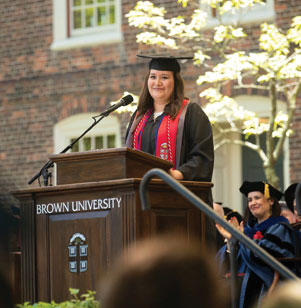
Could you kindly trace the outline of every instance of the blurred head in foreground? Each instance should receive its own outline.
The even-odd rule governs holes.
[[[4,307],[8,308],[13,307],[13,301],[11,280],[11,273],[12,269],[11,266],[10,253],[9,255],[12,235],[13,231],[16,226],[16,222],[10,212],[5,208],[5,204],[0,200],[0,307]]]
[[[301,281],[286,281],[277,287],[269,297],[266,297],[261,306],[261,308],[301,308]]]
[[[218,279],[216,271],[212,262],[213,258],[201,252],[200,244],[189,244],[179,238],[163,237],[159,239],[148,240],[136,244],[131,251],[132,253],[122,257],[107,278],[102,284],[100,292],[101,296],[102,308],[124,308],[128,307],[133,308],[170,308],[191,308],[196,307],[207,308],[212,307],[219,308],[224,307],[225,300],[224,291]]]

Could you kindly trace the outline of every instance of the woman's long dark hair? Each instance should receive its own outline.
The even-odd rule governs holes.
[[[244,223],[246,223],[248,222],[250,226],[254,226],[255,223],[257,223],[257,218],[253,215],[249,209],[249,208],[247,205],[245,212],[244,219]],[[281,210],[281,206],[279,202],[276,198],[270,197],[271,200],[273,200],[272,211],[271,216],[275,217],[280,216]]]
[[[174,78],[174,92],[170,99],[170,101],[165,107],[164,111],[165,113],[170,115],[172,119],[175,119],[182,105],[184,97],[184,83],[180,73],[175,73],[173,74]],[[149,108],[153,108],[153,99],[150,94],[148,88],[148,80],[150,72],[149,72],[145,79],[143,87],[139,97],[138,106],[138,110],[139,114],[144,114]]]

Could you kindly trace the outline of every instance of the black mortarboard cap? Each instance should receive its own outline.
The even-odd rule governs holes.
[[[283,193],[278,190],[271,185],[265,182],[252,182],[244,181],[242,185],[239,190],[242,193],[247,197],[249,192],[258,191],[259,191],[265,195],[267,199],[268,198],[273,197],[277,199],[278,201],[282,198],[283,194]]]
[[[295,198],[295,194],[296,188],[298,184],[299,183],[293,183],[285,190],[284,195],[285,200],[288,208],[293,212],[294,212],[293,202]]]
[[[236,210],[228,208],[229,207],[223,207],[225,219],[228,220],[232,218],[232,217],[236,217],[239,223],[243,220],[243,218]]]
[[[138,54],[137,57],[147,58],[152,60],[149,63],[149,69],[153,69],[161,71],[165,71],[180,72],[180,66],[177,60],[186,59],[193,59],[193,56],[174,56],[166,54],[149,55],[143,54]]]

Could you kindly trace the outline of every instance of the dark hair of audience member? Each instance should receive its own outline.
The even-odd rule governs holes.
[[[301,308],[301,281],[291,280],[287,280],[279,284],[270,295],[265,297],[262,302],[260,306],[262,308]]]
[[[145,241],[137,244],[133,251],[130,255],[123,256],[109,276],[103,282],[100,288],[101,304],[102,308],[170,308],[191,308],[195,307],[210,308],[212,307],[219,308],[225,307],[226,299],[226,291],[220,284],[216,270],[216,266],[213,263],[214,257],[210,258],[210,254],[206,254],[200,250],[200,242],[196,245],[189,244],[178,238],[165,237]]]

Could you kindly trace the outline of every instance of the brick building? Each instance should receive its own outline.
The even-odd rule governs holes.
[[[0,5],[0,138],[0,176],[1,198],[14,202],[7,192],[28,187],[27,182],[39,171],[51,154],[58,153],[73,139],[77,137],[93,122],[91,116],[98,114],[109,106],[109,102],[118,100],[126,90],[138,95],[148,68],[145,61],[136,58],[139,47],[135,40],[137,29],[129,27],[125,15],[137,2],[133,0],[43,0],[17,1],[1,0]],[[242,150],[229,146],[216,155],[216,169],[213,181],[216,187],[216,198],[225,200],[228,205],[241,201],[237,193],[237,186],[241,183],[243,171],[237,164],[243,164]],[[125,127],[130,115],[112,114],[91,131],[79,144],[75,150],[85,150],[91,148],[118,147],[123,145]],[[267,0],[267,7],[262,14],[257,12],[248,19],[250,33],[258,34],[258,24],[264,20],[275,20],[278,25],[285,28],[300,9],[301,1]],[[284,162],[283,170],[284,186],[288,185],[290,181],[296,181],[300,178],[301,166],[298,154],[300,146],[298,142],[301,129],[299,122],[301,112],[300,107],[296,111],[294,126],[295,134],[290,140]],[[200,101],[198,96],[199,90],[195,83],[198,73],[197,69],[190,64],[186,64],[182,71],[186,84],[186,94],[194,101]],[[162,5],[171,13],[183,14],[184,9],[177,5],[177,0],[159,0],[154,2]],[[240,102],[248,104],[254,102],[251,93],[239,92]],[[233,187],[226,186],[222,181],[235,172]],[[252,39],[246,42],[246,48],[256,48]],[[38,186],[37,180],[31,186]]]

